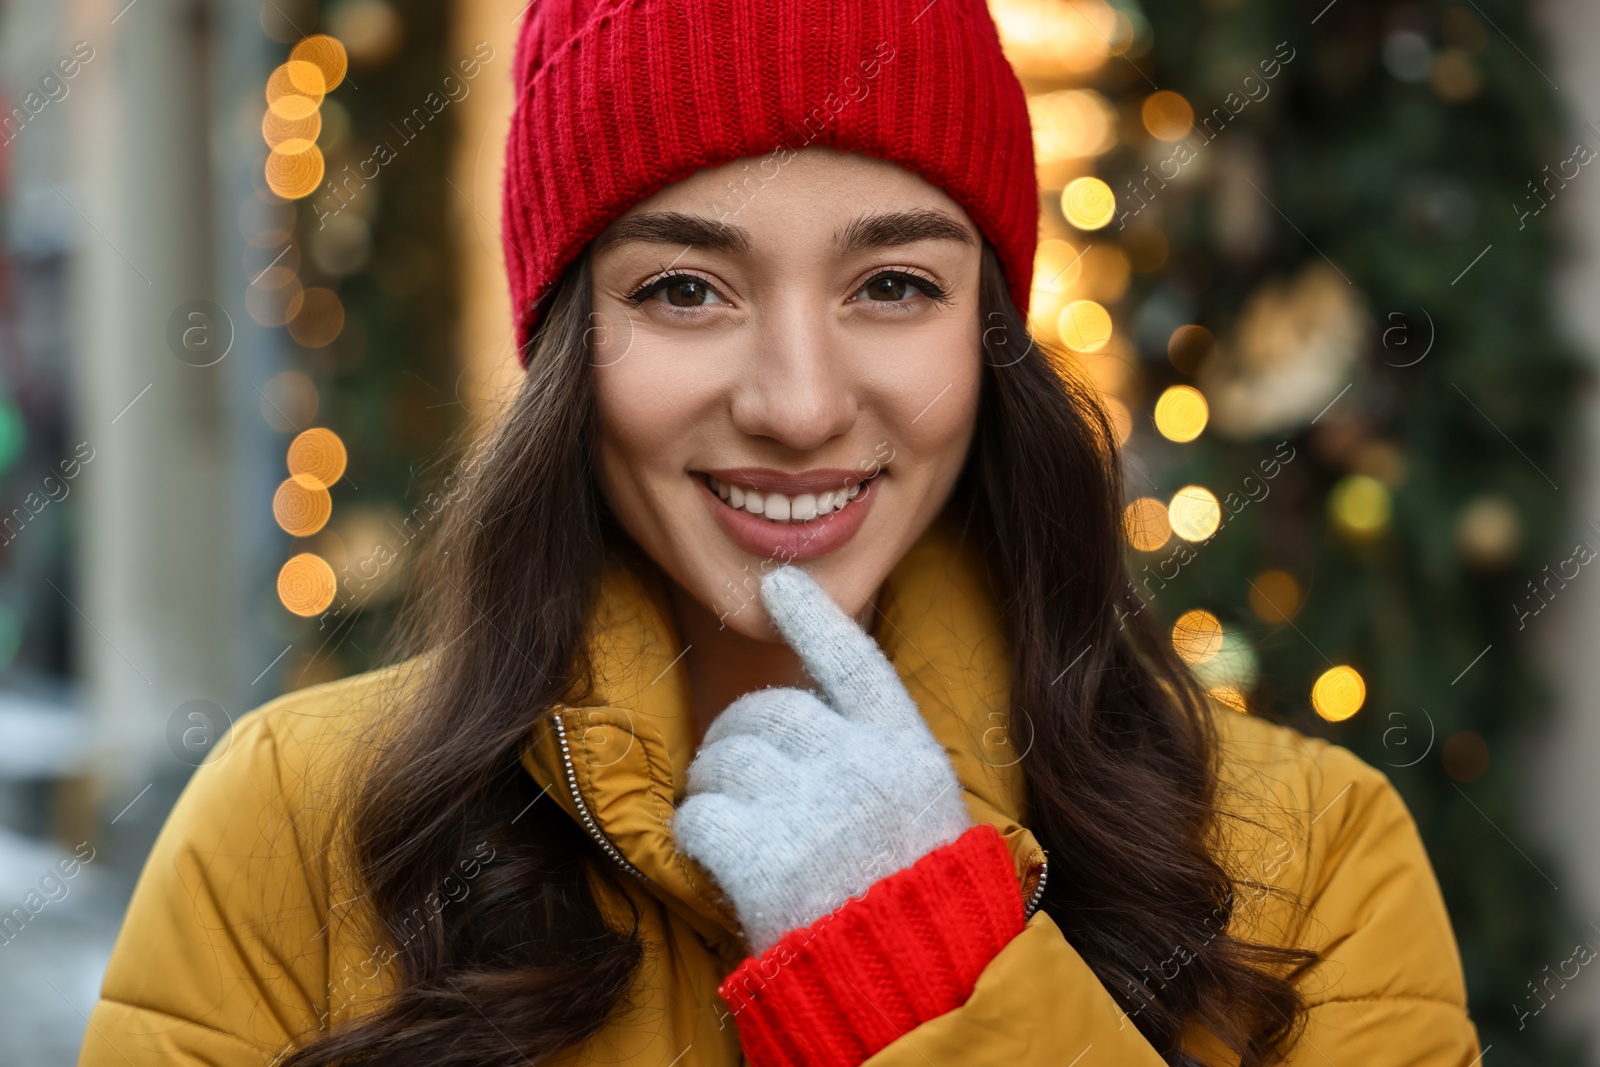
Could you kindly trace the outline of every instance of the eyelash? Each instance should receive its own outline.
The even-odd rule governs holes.
[[[865,279],[856,291],[883,277],[891,277],[903,279],[936,303],[947,306],[953,302],[947,291],[931,278],[909,269],[891,268],[878,271]],[[697,281],[715,290],[709,279],[691,272],[680,271],[653,278],[624,298],[631,307],[639,307],[656,293],[672,284],[684,281]],[[886,301],[876,303],[905,303],[902,301]]]

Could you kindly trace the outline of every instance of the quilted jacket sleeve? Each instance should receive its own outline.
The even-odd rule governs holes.
[[[1420,1067],[1467,1067],[1479,1058],[1478,1034],[1468,1017],[1458,951],[1436,880],[1414,823],[1401,798],[1384,776],[1344,749],[1301,739],[1316,755],[1315,765],[1300,759],[1290,776],[1301,780],[1276,834],[1239,841],[1236,859],[1257,882],[1294,890],[1306,904],[1304,911],[1278,910],[1277,896],[1251,898],[1246,888],[1233,932],[1278,943],[1290,939],[1317,949],[1324,959],[1300,981],[1310,1010],[1306,1029],[1286,1060],[1291,1066],[1403,1062]],[[1164,1062],[1048,915],[1041,910],[992,956],[959,1006],[910,1026],[864,1061],[867,1067],[994,1064],[1009,1067],[1160,1067]],[[1185,1045],[1216,1066],[1238,1062],[1204,1033],[1192,1033]],[[815,987],[820,977],[813,969],[792,976],[796,985]],[[879,1004],[875,1013],[839,1012],[894,1017],[894,1005]],[[899,930],[894,937],[922,937],[918,930]]]
[[[264,709],[239,719],[228,742],[196,770],[166,822],[141,874],[104,978],[99,1001],[90,1015],[79,1067],[245,1067],[269,1064],[290,1039],[316,1028],[328,985],[323,919],[327,912],[324,833],[314,815],[305,811],[293,782],[285,784],[278,742]]]

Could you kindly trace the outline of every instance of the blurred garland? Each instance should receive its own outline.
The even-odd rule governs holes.
[[[1344,744],[1387,773],[1404,794],[1427,842],[1461,942],[1474,1021],[1498,1065],[1587,1063],[1580,1038],[1537,1016],[1550,995],[1533,995],[1581,941],[1600,946],[1598,932],[1565,908],[1556,861],[1527,834],[1529,781],[1519,772],[1530,741],[1552,714],[1552,686],[1534,662],[1538,610],[1553,598],[1582,562],[1573,539],[1600,546],[1555,486],[1577,485],[1576,398],[1587,374],[1557,325],[1551,297],[1560,237],[1553,217],[1532,210],[1556,197],[1582,156],[1562,119],[1526,9],[1510,0],[1399,5],[1370,0],[1305,5],[1149,0],[1120,7],[1153,33],[1104,67],[1102,88],[1118,105],[1126,138],[1097,168],[1133,219],[1102,234],[1147,260],[1152,241],[1165,246],[1164,264],[1134,276],[1121,309],[1145,409],[1158,391],[1175,384],[1197,385],[1212,405],[1209,429],[1190,444],[1169,442],[1138,418],[1130,444],[1129,496],[1170,494],[1186,483],[1251,495],[1216,540],[1187,547],[1194,560],[1156,588],[1151,606],[1167,620],[1199,605],[1245,648],[1250,709]],[[1157,88],[1191,101],[1197,126],[1182,179],[1147,181],[1175,147],[1146,133]],[[1366,682],[1365,706],[1336,724],[1313,713],[1311,683],[1335,665],[1349,665]],[[1296,454],[1267,485],[1259,470],[1281,442]],[[1173,545],[1134,555],[1134,570],[1173,555]],[[1261,64],[1294,51],[1269,80]]]
[[[454,389],[459,371],[453,340],[459,300],[448,169],[454,157],[461,85],[482,71],[471,55],[457,57],[450,50],[452,9],[426,0],[343,0],[319,4],[276,0],[262,5],[262,29],[285,46],[328,33],[349,57],[348,77],[320,103],[316,146],[324,161],[316,190],[295,199],[292,232],[300,279],[309,298],[314,287],[336,294],[315,309],[308,298],[286,330],[292,370],[266,389],[263,414],[288,435],[312,424],[349,458],[329,497],[314,482],[306,492],[287,482],[273,503],[281,525],[297,534],[284,558],[305,554],[317,565],[280,576],[278,615],[295,652],[284,660],[282,685],[295,688],[370,668],[393,621],[418,523],[411,520],[423,487],[443,474],[427,468],[465,414]],[[259,256],[263,266],[278,250],[269,243]]]

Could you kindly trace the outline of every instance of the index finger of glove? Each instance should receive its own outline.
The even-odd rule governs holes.
[[[893,667],[873,638],[843,611],[806,571],[790,564],[764,575],[760,590],[763,603],[778,630],[797,653],[810,676],[818,683],[832,708],[844,718],[884,728],[903,729],[922,725],[920,715]]]

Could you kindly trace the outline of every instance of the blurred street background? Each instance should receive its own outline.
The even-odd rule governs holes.
[[[1423,831],[1457,928],[1487,1065],[1600,1065],[1600,847],[1600,566],[1600,413],[1593,386],[1600,336],[1600,33],[1600,7],[1587,0],[992,0],[991,9],[1031,99],[1044,216],[1030,319],[1101,392],[1117,421],[1128,472],[1127,546],[1135,585],[1205,684],[1242,714],[1265,715],[1349,746],[1396,781]],[[238,717],[281,693],[371,666],[432,515],[419,503],[447,472],[449,434],[490,417],[516,378],[499,229],[502,152],[520,0],[0,0],[0,1067],[72,1065],[133,880],[186,777]]]

